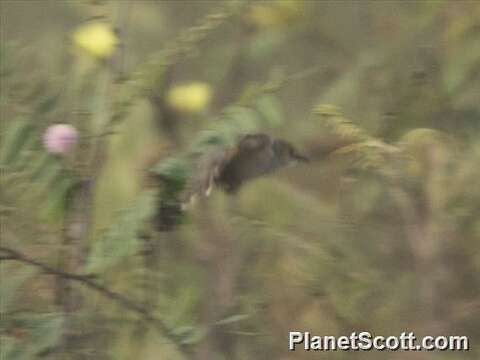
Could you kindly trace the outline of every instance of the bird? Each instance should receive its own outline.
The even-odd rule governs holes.
[[[300,152],[290,143],[282,139],[272,137],[263,133],[255,133],[241,136],[236,143],[232,146],[209,153],[200,160],[192,178],[188,185],[184,203],[189,204],[199,196],[209,196],[212,190],[216,187],[231,195],[236,193],[246,181],[270,174],[276,170],[291,164],[309,162],[309,158]]]

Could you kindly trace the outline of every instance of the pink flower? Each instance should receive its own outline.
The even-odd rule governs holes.
[[[67,152],[74,146],[77,141],[78,137],[78,133],[76,129],[72,126],[68,124],[56,124],[48,127],[43,136],[43,143],[47,151],[51,153],[58,154],[63,154]]]

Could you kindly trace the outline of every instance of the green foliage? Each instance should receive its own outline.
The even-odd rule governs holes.
[[[391,155],[398,153],[399,150],[392,146],[388,145],[381,140],[370,135],[362,128],[343,116],[336,107],[329,105],[319,105],[314,108],[313,113],[314,116],[319,116],[322,123],[326,130],[338,138],[346,140],[348,144],[335,151],[334,154],[339,155],[346,155],[350,157],[352,166],[364,170],[379,170],[386,167],[388,161],[391,160]]]
[[[25,314],[16,316],[11,322],[18,336],[10,336],[2,337],[2,359],[15,360],[36,358],[44,352],[49,350],[57,344],[62,334],[63,326],[63,318],[61,314],[49,313],[44,314]]]
[[[201,153],[211,149],[211,145],[224,147],[232,144],[242,135],[259,131],[263,129],[279,127],[284,123],[283,110],[280,102],[274,94],[264,93],[259,93],[257,97],[252,97],[250,101],[232,105],[227,107],[222,113],[219,118],[214,120],[207,130],[200,132],[191,149],[192,153]]]
[[[12,125],[7,128],[6,133],[2,142],[3,143],[1,151],[2,156],[0,160],[1,166],[5,167],[11,164],[12,162],[18,155],[23,149],[24,145],[29,142],[28,141],[31,136],[34,129],[32,121],[28,119],[19,119],[12,121]]]
[[[257,108],[259,112],[268,125],[272,127],[281,126],[285,121],[283,114],[281,110],[281,105],[279,99],[275,96],[271,94],[266,94],[258,99],[257,104]]]
[[[94,273],[104,271],[107,269],[117,266],[127,258],[133,256],[138,253],[141,248],[141,243],[138,237],[140,228],[148,218],[152,216],[154,209],[155,191],[147,191],[140,194],[129,207],[119,212],[116,220],[109,228],[105,230],[103,236],[96,240],[93,245],[86,264],[86,271]]]
[[[28,287],[37,274],[34,268],[28,267],[20,270],[15,270],[13,266],[7,266],[7,264],[0,264],[0,273],[2,277],[0,284],[0,315],[1,351],[2,359],[30,359],[56,345],[62,333],[63,325],[63,319],[61,314],[49,313],[36,313],[26,312],[22,307],[22,299],[29,293]]]
[[[177,194],[182,191],[184,187],[188,177],[188,162],[185,158],[179,157],[172,157],[168,159],[159,163],[153,167],[151,171],[156,174],[160,176],[162,180],[166,183],[166,187],[168,188],[168,193]]]
[[[75,180],[73,174],[67,168],[61,159],[47,153],[42,145],[43,134],[51,118],[58,110],[60,106],[59,97],[56,89],[45,81],[44,77],[39,75],[27,81],[20,76],[18,70],[7,74],[3,74],[2,81],[9,85],[6,97],[11,107],[21,109],[20,111],[12,111],[3,104],[0,156],[0,167],[2,171],[0,183],[3,188],[8,189],[8,193],[3,194],[5,202],[17,201],[25,203],[38,203],[42,205],[36,208],[37,214],[41,219],[58,224],[62,219],[66,204],[66,197]],[[12,55],[7,57],[7,64],[18,60],[11,48]]]
[[[77,335],[70,358],[128,359],[189,358],[176,350],[183,346],[194,351],[215,331],[222,346],[211,340],[212,358],[285,358],[285,331],[294,328],[317,334],[345,335],[360,327],[384,335],[404,331],[437,330],[438,322],[429,309],[442,313],[442,330],[469,335],[472,344],[480,339],[478,324],[480,253],[479,121],[479,45],[478,16],[480,8],[476,2],[372,2],[360,9],[356,2],[228,1],[210,10],[207,2],[135,2],[135,16],[123,20],[124,2],[103,1],[86,4],[45,2],[38,18],[38,6],[11,1],[2,6],[4,39],[16,38],[21,45],[0,44],[1,82],[0,180],[2,245],[15,247],[37,261],[79,274],[96,273],[95,281],[114,290],[162,321],[169,332],[147,324],[78,283],[71,291],[80,298],[71,319],[59,302],[55,276],[40,274],[27,264],[11,260],[1,264],[0,298],[2,359],[28,359],[57,356],[54,351],[67,327]],[[311,139],[344,139],[346,144],[324,161],[283,169],[273,176],[249,183],[233,196],[215,192],[204,205],[184,213],[168,230],[152,231],[161,211],[180,217],[179,200],[200,159],[211,151],[231,146],[243,134],[262,131],[289,140],[304,151]],[[83,22],[87,11],[118,27],[121,45],[111,60],[90,62],[60,46],[74,22]],[[188,117],[162,105],[167,89],[184,81],[199,81],[211,84],[214,101],[201,113]],[[49,123],[70,122],[80,131],[80,142],[74,152],[61,157],[46,153],[41,138]],[[85,206],[70,201],[80,179],[93,182],[93,196],[79,194]],[[155,190],[146,190],[139,179],[153,157],[157,163],[149,169],[156,179]],[[86,233],[72,240],[61,226],[66,220],[79,221]],[[393,354],[383,352],[364,355],[370,359],[393,358]],[[220,106],[215,102],[225,94],[235,102]],[[23,25],[34,16],[35,32],[26,31]],[[48,14],[64,14],[65,21],[52,21]],[[157,124],[164,120],[171,121],[171,133]],[[332,358],[343,359],[352,354],[332,353]],[[478,358],[478,350],[472,348],[466,357]],[[457,359],[455,355],[444,353],[441,359]],[[152,112],[152,97],[160,99]],[[312,354],[298,353],[300,359]]]
[[[0,284],[0,297],[2,300],[0,303],[0,313],[5,314],[13,309],[18,296],[18,292],[22,290],[24,285],[26,281],[30,279],[34,273],[33,269],[28,268],[17,274],[13,273],[8,278],[3,278]],[[2,264],[0,268],[3,275],[7,269],[5,265]]]
[[[66,204],[66,198],[68,193],[75,181],[71,173],[65,169],[60,159],[52,155],[45,153],[43,149],[39,149],[40,132],[35,128],[31,119],[23,119],[11,122],[6,131],[4,145],[0,151],[1,163],[3,174],[1,181],[3,186],[8,187],[9,191],[8,197],[17,196],[25,202],[37,201],[42,203],[42,207],[38,208],[38,215],[45,219],[57,222],[62,219]],[[28,188],[28,193],[24,190]]]

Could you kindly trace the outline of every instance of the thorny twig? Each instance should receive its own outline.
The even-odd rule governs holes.
[[[0,256],[0,260],[10,260],[19,262],[33,266],[41,270],[43,273],[53,275],[61,278],[79,283],[101,294],[124,308],[142,316],[145,321],[160,330],[166,338],[176,345],[178,350],[185,355],[189,354],[186,348],[178,342],[178,338],[167,326],[162,320],[155,317],[146,309],[124,295],[116,292],[101,284],[96,280],[97,276],[93,274],[78,274],[62,271],[27,256],[18,251],[8,247],[0,246],[0,252],[5,255]]]

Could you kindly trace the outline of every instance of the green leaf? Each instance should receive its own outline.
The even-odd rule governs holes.
[[[44,151],[41,155],[32,160],[32,162],[30,165],[30,176],[32,181],[36,181],[49,172],[48,170],[55,167],[57,164],[57,159],[53,156],[45,152]]]
[[[53,110],[58,101],[59,96],[57,95],[51,95],[53,96],[48,96],[41,100],[37,106],[36,107],[34,112],[37,114],[44,114]]]
[[[32,358],[32,354],[29,353],[21,343],[21,342],[13,337],[7,336],[2,336],[1,341],[1,347],[0,356],[1,354],[0,360],[27,360]]]
[[[231,324],[237,322],[242,321],[249,318],[249,315],[247,314],[238,314],[225,318],[221,320],[216,323],[218,325],[224,325]]]
[[[190,326],[182,326],[175,329],[174,328],[174,333],[179,339],[180,343],[188,345],[190,344],[194,344],[200,341],[205,334],[204,330],[198,327]]]
[[[74,179],[64,174],[59,174],[47,191],[47,197],[46,204],[42,207],[40,215],[48,219],[61,219],[65,209],[66,202],[66,198],[70,189],[71,189],[74,183]]]
[[[16,298],[18,291],[21,289],[25,282],[35,274],[35,272],[33,268],[26,267],[22,268],[22,271],[17,273],[11,273],[7,276],[5,276],[5,265],[1,263],[0,267],[3,274],[0,283],[0,313],[4,313],[8,311],[13,304]]]
[[[169,274],[172,278],[181,281],[183,285],[171,295],[164,298],[165,304],[162,310],[166,313],[165,320],[174,327],[178,325],[188,323],[194,315],[195,310],[198,306],[200,293],[199,287],[196,283],[191,284],[190,281],[194,281],[195,277],[191,272],[197,270],[187,266],[183,266],[182,269],[177,269]]]
[[[229,108],[225,122],[227,126],[225,129],[229,132],[225,135],[230,136],[230,137],[252,132],[256,131],[259,127],[260,123],[260,119],[257,113],[252,109],[245,107],[235,106]]]
[[[35,182],[35,186],[32,190],[32,194],[40,194],[38,195],[49,194],[53,190],[52,188],[57,181],[62,178],[66,176],[65,170],[62,167],[59,162],[55,158],[53,162],[48,162],[45,167],[37,177],[31,180]]]
[[[49,314],[30,315],[29,326],[30,324],[29,341],[36,353],[39,353],[57,344],[63,332],[63,326],[64,320],[61,314],[53,313],[47,313]]]
[[[173,192],[181,191],[186,183],[189,173],[189,165],[187,159],[184,157],[171,157],[167,159],[160,162],[152,168],[152,172],[161,176],[163,180],[167,181],[171,188],[169,190]]]
[[[141,244],[138,238],[138,232],[144,220],[153,215],[156,193],[155,191],[148,191],[139,195],[135,200],[131,206],[121,211],[117,219],[105,232],[103,236],[95,241],[91,252],[87,262],[86,272],[98,272],[117,265],[128,257],[134,255],[139,251]]]
[[[282,112],[281,105],[277,97],[271,94],[267,94],[259,98],[256,103],[256,107],[262,118],[269,126],[280,126],[285,120]]]
[[[0,151],[0,163],[4,165],[8,165],[12,163],[15,159],[18,154],[22,151],[23,146],[27,141],[32,134],[34,128],[32,122],[28,119],[23,118],[14,121],[9,126],[6,131],[5,137],[2,141],[3,145]]]
[[[211,129],[201,131],[199,135],[195,141],[192,147],[194,152],[201,153],[207,151],[213,147],[226,146],[228,143],[223,131],[216,129],[213,130]]]
[[[30,136],[25,142],[23,146],[23,151],[19,154],[15,160],[14,164],[13,164],[15,171],[23,171],[27,170],[35,159],[40,157],[37,147],[39,140],[36,136]]]
[[[28,312],[26,313],[16,313],[8,316],[10,327],[12,325],[24,334],[19,338],[2,336],[2,345],[0,353],[3,357],[0,359],[33,359],[40,353],[55,346],[58,342],[63,332],[63,326],[64,320],[62,314],[56,313],[44,313],[36,314]]]

